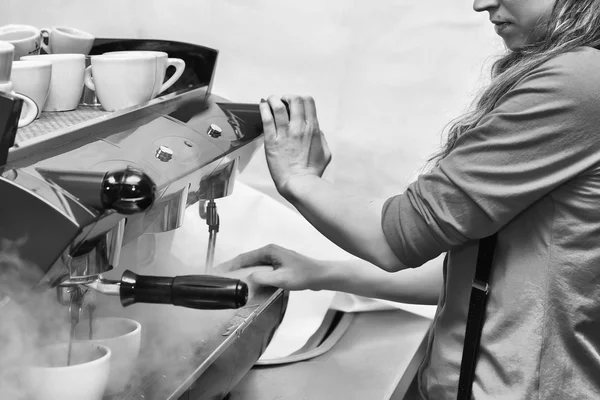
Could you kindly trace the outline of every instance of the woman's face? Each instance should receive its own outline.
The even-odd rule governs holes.
[[[498,35],[502,37],[507,47],[511,50],[517,50],[536,38],[531,39],[535,26],[541,22],[545,22],[549,17],[556,0],[474,0],[473,9],[478,12],[488,11],[490,16],[490,21],[495,25],[495,29]]]

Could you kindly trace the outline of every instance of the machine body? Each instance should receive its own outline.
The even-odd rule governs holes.
[[[158,235],[181,227],[187,207],[198,207],[198,212],[206,218],[211,237],[208,246],[207,262],[211,264],[219,222],[215,200],[232,194],[237,175],[247,165],[262,143],[262,125],[257,105],[229,102],[210,93],[217,57],[216,50],[190,44],[155,40],[97,39],[91,54],[122,50],[158,50],[186,60],[186,69],[181,79],[163,95],[140,106],[95,117],[54,131],[37,122],[38,131],[17,129],[13,123],[19,103],[7,96],[0,101],[16,105],[7,116],[0,109],[0,121],[4,130],[0,135],[0,250],[18,255],[23,270],[13,271],[0,270],[0,284],[3,276],[19,277],[20,286],[0,285],[0,321],[3,307],[11,299],[19,302],[23,289],[37,291],[56,290],[58,301],[68,306],[71,321],[77,323],[83,306],[87,304],[91,313],[102,300],[95,293],[120,297],[121,308],[137,303],[148,303],[143,307],[162,307],[156,304],[168,304],[201,310],[244,309],[249,299],[248,285],[240,280],[206,275],[202,259],[198,265],[198,275],[172,277],[139,275],[130,270],[137,266],[119,265],[123,247],[146,234]],[[273,304],[280,304],[271,313],[262,332],[269,340],[282,317],[285,304],[281,291],[272,289],[254,299],[260,302],[236,324],[250,332],[247,325]],[[235,339],[226,336],[208,342],[214,344],[214,352],[204,345],[201,362],[193,367],[186,382],[171,382],[166,392],[173,399],[211,366]],[[123,270],[120,281],[107,279],[102,275],[112,270]],[[178,313],[171,313],[161,318],[166,321]],[[264,350],[265,339],[255,343]],[[154,319],[146,322],[152,331]]]

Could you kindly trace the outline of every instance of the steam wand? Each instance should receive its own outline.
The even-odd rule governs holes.
[[[211,198],[206,205],[205,218],[206,216],[206,223],[208,226],[209,234],[209,238],[206,261],[205,266],[205,273],[210,274],[212,270],[214,259],[214,255],[216,243],[216,237],[219,230],[220,220],[218,215],[215,201]],[[200,215],[204,218],[202,214],[202,205]]]

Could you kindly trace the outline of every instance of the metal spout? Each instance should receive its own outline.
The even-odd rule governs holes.
[[[84,286],[78,285],[76,286],[57,286],[57,299],[60,304],[68,306],[69,318],[72,325],[76,325],[79,322],[81,311],[84,306],[84,302],[86,295],[88,289]]]
[[[120,288],[121,282],[119,281],[105,279],[101,277],[99,277],[87,285],[87,286],[97,292],[101,293],[105,295],[116,296],[120,296]]]

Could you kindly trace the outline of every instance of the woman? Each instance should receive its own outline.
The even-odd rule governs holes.
[[[419,371],[419,387],[423,399],[456,399],[465,328],[479,239],[498,233],[490,283],[491,288],[472,392],[475,399],[600,399],[600,143],[600,50],[600,0],[475,0],[474,10],[487,13],[509,51],[494,64],[492,81],[469,112],[451,125],[447,142],[429,173],[423,174],[401,194],[379,203],[340,191],[320,178],[331,157],[319,128],[313,99],[299,96],[271,97],[260,105],[265,131],[265,148],[270,172],[279,192],[299,210],[323,235],[366,262],[344,264],[314,260],[273,245],[241,255],[231,261],[235,268],[270,263],[274,271],[253,274],[254,281],[290,289],[341,290],[362,295],[415,303],[439,303],[432,327],[426,357]],[[448,253],[443,273],[431,262],[426,269],[417,268],[442,253]]]

